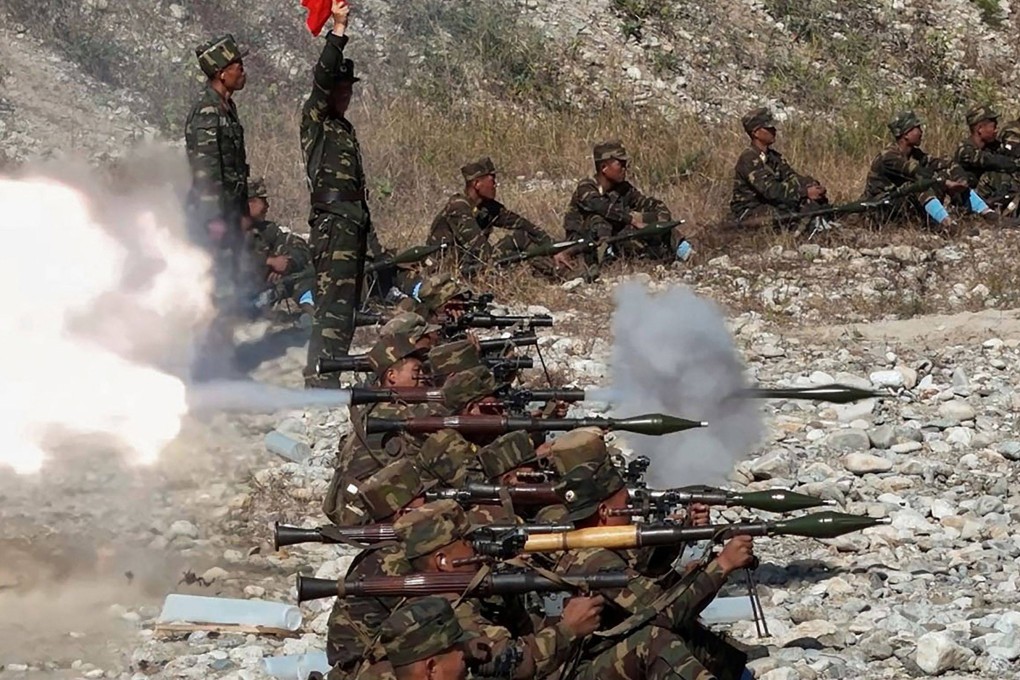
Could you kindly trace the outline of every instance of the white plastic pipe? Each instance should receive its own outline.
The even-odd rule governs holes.
[[[714,624],[730,623],[747,620],[753,620],[754,616],[752,603],[749,596],[735,596],[731,597],[717,597],[709,603],[701,613],[699,617],[705,625]]]
[[[263,662],[264,670],[269,675],[280,680],[307,680],[309,674],[316,671],[326,675],[331,669],[324,652],[311,652],[300,655],[291,655],[271,657],[264,657]]]
[[[298,463],[304,462],[311,454],[311,450],[308,445],[296,440],[291,437],[276,430],[273,431],[264,436],[264,443],[267,450],[282,457]]]
[[[178,621],[196,623],[247,625],[268,627],[294,631],[300,628],[302,621],[301,613],[297,606],[261,600],[250,600],[171,594],[166,597],[163,608],[158,620],[165,623]]]

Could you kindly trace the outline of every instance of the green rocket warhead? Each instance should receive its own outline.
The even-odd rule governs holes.
[[[630,496],[633,502],[656,506],[671,506],[694,503],[710,505],[746,508],[778,513],[788,512],[834,504],[833,501],[806,495],[783,489],[772,489],[761,491],[735,492],[708,486],[689,486],[681,488],[664,490],[631,489]]]
[[[769,523],[772,527],[770,533],[776,535],[791,535],[816,538],[833,538],[849,533],[880,525],[885,525],[891,522],[890,518],[878,518],[828,511],[792,518]]]
[[[365,273],[372,273],[402,264],[410,264],[420,262],[431,255],[447,247],[445,243],[441,244],[429,245],[421,245],[410,248],[399,253],[387,260],[375,263],[366,266]]]
[[[830,384],[816,387],[794,388],[750,388],[744,391],[745,395],[755,398],[776,399],[801,399],[842,404],[882,396],[874,391],[841,384]]]

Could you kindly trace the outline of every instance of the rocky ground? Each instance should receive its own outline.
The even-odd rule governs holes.
[[[959,242],[869,250],[807,246],[717,259],[691,267],[636,275],[655,289],[683,280],[733,309],[729,323],[752,378],[765,385],[820,385],[834,380],[882,389],[888,397],[846,406],[775,400],[764,405],[769,432],[752,457],[739,463],[731,474],[733,488],[785,486],[834,500],[844,511],[891,518],[891,524],[830,541],[784,538],[759,541],[761,592],[772,637],[759,640],[750,621],[732,625],[732,633],[749,643],[766,645],[768,655],[751,663],[758,677],[769,678],[1016,677],[1020,646],[1019,540],[1015,528],[1020,515],[1020,311],[1005,309],[1018,282],[992,292],[989,271],[955,265],[961,257],[992,262],[1011,235],[987,234]],[[161,598],[172,591],[293,602],[296,573],[332,578],[342,573],[351,556],[330,546],[304,546],[275,554],[269,544],[272,521],[315,525],[338,437],[347,427],[348,412],[343,409],[193,421],[160,463],[150,469],[124,471],[114,459],[98,466],[86,448],[65,454],[38,478],[0,478],[0,540],[5,556],[0,572],[0,674],[4,678],[260,678],[262,657],[322,649],[329,600],[303,606],[305,624],[291,639],[197,632],[170,638],[152,633]],[[610,347],[607,318],[615,276],[588,287],[569,282],[548,295],[558,327],[543,340],[546,361],[564,380],[583,387],[606,385]],[[266,453],[261,438],[274,427],[311,444],[314,454],[300,465]],[[303,356],[300,347],[256,370],[258,380],[294,385]],[[928,314],[905,319],[894,303],[919,293]],[[729,510],[718,519],[737,519]]]

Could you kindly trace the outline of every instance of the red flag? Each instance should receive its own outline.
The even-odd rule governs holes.
[[[301,5],[308,9],[308,16],[306,20],[306,25],[309,30],[314,36],[318,36],[332,14],[332,0],[301,0]]]

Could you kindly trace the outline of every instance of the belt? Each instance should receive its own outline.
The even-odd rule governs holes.
[[[314,205],[318,204],[325,205],[341,202],[362,202],[367,200],[366,191],[363,189],[352,189],[348,190],[319,190],[311,193],[311,203]]]

